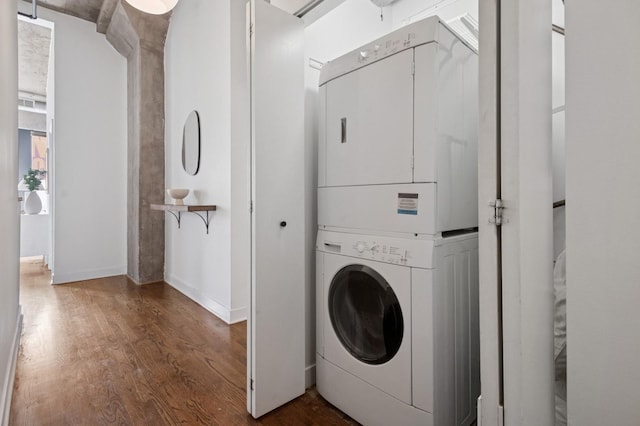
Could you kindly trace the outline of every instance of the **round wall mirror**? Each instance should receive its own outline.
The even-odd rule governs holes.
[[[184,170],[191,175],[195,175],[198,173],[200,162],[200,126],[199,115],[197,111],[193,110],[189,115],[186,120],[183,131],[182,154],[182,162]]]

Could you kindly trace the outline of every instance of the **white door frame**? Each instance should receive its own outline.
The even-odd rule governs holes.
[[[479,163],[480,287],[481,358],[482,397],[479,419],[485,425],[552,425],[554,420],[553,361],[552,214],[551,129],[551,3],[528,0],[487,0],[480,2],[480,130]],[[496,210],[488,205],[489,201],[502,200],[502,225],[497,226],[489,222]]]
[[[0,236],[0,310],[0,323],[2,327],[0,334],[0,425],[8,424],[9,413],[21,330],[22,318],[19,305],[19,237],[20,223],[18,195],[17,187],[18,183],[18,103],[17,6],[15,1],[2,1],[0,5]]]
[[[501,230],[488,220],[486,216],[491,216],[489,201],[501,198],[498,155],[499,120],[498,99],[499,58],[498,49],[498,26],[497,0],[479,2],[479,21],[481,25],[479,36],[479,85],[479,129],[478,164],[479,242],[479,287],[481,382],[481,400],[478,405],[478,422],[487,425],[499,425],[498,419],[502,420],[502,414],[500,410],[504,403],[502,369],[502,303],[499,246],[501,239]]]

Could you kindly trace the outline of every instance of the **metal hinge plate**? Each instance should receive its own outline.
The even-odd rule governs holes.
[[[496,226],[500,226],[508,222],[503,216],[504,205],[504,201],[500,199],[489,201],[488,205],[494,209],[494,216],[489,218],[489,223],[495,224]]]
[[[253,392],[254,388],[254,381],[252,378],[250,381],[250,390],[252,390]]]

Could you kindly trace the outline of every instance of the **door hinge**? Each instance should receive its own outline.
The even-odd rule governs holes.
[[[254,33],[254,25],[252,22],[249,26],[249,33],[250,37],[252,37]]]
[[[411,159],[411,169],[413,170],[415,166],[415,156],[412,156]]]
[[[415,75],[415,62],[412,62],[411,65],[411,74],[412,76]]]
[[[252,390],[253,392],[254,388],[254,381],[252,378],[250,381],[250,390]]]
[[[251,199],[249,209],[250,213],[253,213],[253,202]]]
[[[504,201],[500,199],[496,199],[489,202],[489,206],[494,209],[494,213],[493,217],[489,218],[489,223],[495,224],[496,226],[500,226],[508,222],[503,216],[504,205]]]

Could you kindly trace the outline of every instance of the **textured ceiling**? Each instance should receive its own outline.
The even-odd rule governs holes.
[[[38,0],[38,5],[66,14],[73,16],[92,22],[96,23],[104,0]],[[30,3],[31,1],[24,0]]]
[[[36,97],[46,95],[46,85],[51,37],[51,29],[20,19],[18,23],[19,43],[18,49],[19,59],[18,63],[19,69],[19,91],[24,93],[36,95]],[[100,15],[101,8],[105,0],[38,0],[38,7],[44,7],[58,12],[77,17],[81,19],[96,23]],[[23,3],[19,9],[31,14],[31,9]],[[32,2],[24,0],[27,4]]]
[[[51,37],[51,32],[48,28],[33,24],[27,19],[19,21],[19,90],[28,94],[34,94],[37,98],[46,94],[46,85]],[[95,23],[97,32],[107,33],[113,14],[121,0],[38,0],[38,7],[49,9]],[[150,39],[157,38],[164,41],[168,23],[168,15],[159,18],[136,11],[127,4],[127,8],[131,10],[140,30],[145,33],[145,37]],[[30,6],[31,1],[25,0],[21,4],[19,9],[22,13],[31,14],[32,10]],[[116,27],[113,31],[117,33],[120,29]],[[39,15],[38,10],[35,15]]]
[[[51,38],[51,29],[26,21],[18,20],[18,56],[19,78],[19,91],[41,96],[46,96],[46,88],[49,57]]]
[[[44,95],[46,91],[46,79],[48,63],[50,39],[50,30],[46,28],[21,21],[20,26],[20,40],[19,44],[20,56],[19,64],[20,68],[20,90],[40,95]],[[83,19],[97,24],[97,31],[105,34],[119,0],[37,0],[38,6]],[[345,0],[271,0],[274,4],[290,13],[296,13],[312,5],[331,3],[335,6]],[[25,3],[32,3],[28,0],[24,0],[20,9],[30,14],[31,10]],[[166,27],[162,35],[166,34]]]

